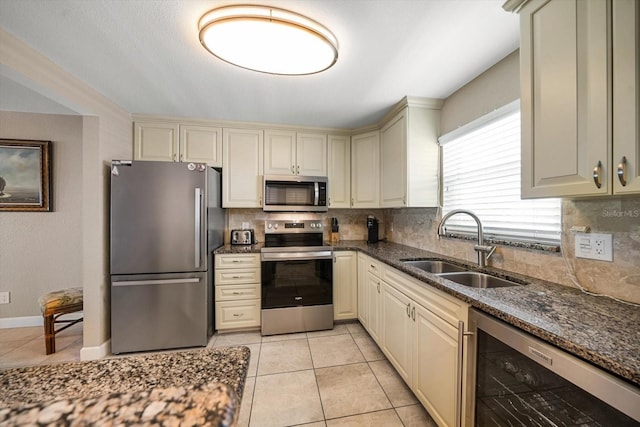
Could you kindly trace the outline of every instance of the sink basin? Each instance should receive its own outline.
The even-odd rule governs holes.
[[[441,260],[427,259],[408,259],[406,260],[401,260],[404,264],[413,266],[427,272],[438,274],[440,273],[463,272],[467,271],[467,268],[450,263]]]
[[[478,272],[467,271],[463,272],[442,273],[437,275],[441,277],[465,286],[476,288],[493,288],[517,286],[523,286],[522,284],[493,276]]]

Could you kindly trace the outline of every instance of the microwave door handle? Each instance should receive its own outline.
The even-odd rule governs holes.
[[[319,184],[316,180],[316,182],[314,182],[314,206],[318,206],[319,204]]]

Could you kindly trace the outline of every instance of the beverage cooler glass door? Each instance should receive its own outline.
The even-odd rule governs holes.
[[[526,333],[522,332],[486,315],[474,313],[477,319],[476,349],[475,426],[613,426],[620,427],[640,425],[640,389]]]

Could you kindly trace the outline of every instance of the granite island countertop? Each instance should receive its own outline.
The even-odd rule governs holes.
[[[0,370],[0,425],[78,425],[117,424],[193,425],[224,426],[232,425],[240,405],[251,352],[247,347],[222,347],[218,348],[115,357],[93,361],[65,363]]]
[[[334,250],[351,250],[360,251],[393,267],[421,281],[427,286],[433,287],[451,295],[480,310],[504,321],[622,378],[638,386],[640,381],[640,307],[621,303],[611,299],[588,295],[577,289],[489,267],[481,269],[476,265],[440,254],[404,245],[386,242],[371,244],[361,241],[344,241],[333,245]],[[528,283],[524,286],[485,289],[473,288],[458,284],[404,263],[400,260],[409,258],[437,258],[468,266],[472,270],[483,271],[505,278]]]

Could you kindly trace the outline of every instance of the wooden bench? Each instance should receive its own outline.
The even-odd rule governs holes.
[[[46,352],[47,355],[55,353],[55,335],[60,332],[77,323],[82,321],[83,317],[67,320],[58,318],[63,315],[83,311],[83,289],[79,287],[53,291],[48,293],[40,297],[38,300],[44,319],[44,333]],[[65,326],[55,329],[55,323],[65,324]]]

